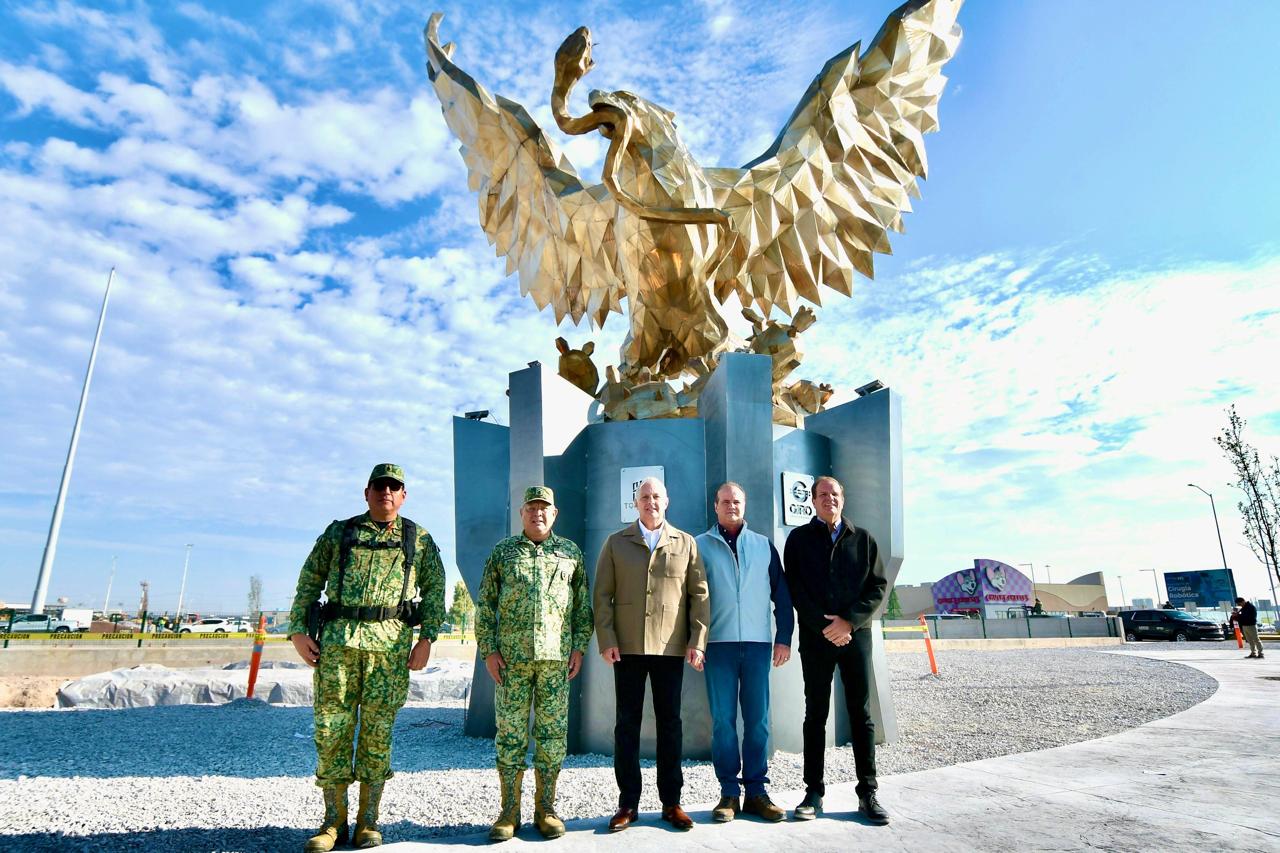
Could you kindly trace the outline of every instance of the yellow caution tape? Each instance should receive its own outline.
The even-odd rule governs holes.
[[[239,640],[254,640],[255,634],[246,632],[238,633],[207,634],[203,633],[132,633],[128,632],[106,633],[87,633],[66,632],[60,633],[32,632],[0,634],[0,641],[6,640],[36,642],[55,642],[64,643],[90,641],[170,641],[211,640],[216,641]],[[288,638],[278,635],[266,637],[266,642],[284,642]]]
[[[916,625],[914,626],[907,626],[885,627],[881,628],[883,632],[927,632],[927,627]]]

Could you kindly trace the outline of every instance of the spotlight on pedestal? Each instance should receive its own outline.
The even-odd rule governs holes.
[[[463,413],[466,420],[472,420],[479,421],[489,417],[491,411],[487,410],[477,410]]]
[[[880,380],[876,379],[868,383],[855,389],[855,392],[858,397],[864,397],[878,391],[883,390],[886,386]]]

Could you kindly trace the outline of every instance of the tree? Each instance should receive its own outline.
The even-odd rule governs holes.
[[[256,575],[252,575],[249,580],[249,590],[247,600],[248,612],[247,614],[250,618],[256,615],[261,611],[262,591],[262,581],[260,576]]]
[[[890,619],[902,619],[902,611],[898,597],[896,593],[896,585],[891,591],[886,608],[885,618]]]
[[[450,622],[461,631],[465,632],[466,625],[471,623],[474,610],[474,605],[464,581],[460,579],[456,582],[448,615]]]
[[[1280,486],[1280,459],[1272,455],[1265,465],[1257,450],[1245,440],[1244,431],[1247,421],[1238,414],[1234,404],[1227,410],[1228,426],[1214,439],[1233,468],[1236,476],[1235,486],[1243,493],[1244,499],[1237,504],[1244,521],[1244,533],[1249,547],[1271,575],[1280,580]]]

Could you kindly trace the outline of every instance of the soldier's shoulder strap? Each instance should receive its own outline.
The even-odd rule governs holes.
[[[356,529],[361,516],[356,516],[346,519],[343,523],[342,535],[340,540],[337,593],[337,601],[341,601],[341,596],[345,572],[352,548],[356,540]]]
[[[418,532],[417,525],[410,519],[402,517],[402,525],[401,536],[404,559],[404,576],[402,594],[400,599],[402,603],[407,600],[409,587],[413,569]]]

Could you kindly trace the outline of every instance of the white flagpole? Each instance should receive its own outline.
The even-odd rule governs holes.
[[[83,385],[79,404],[57,497],[37,582],[31,605],[31,613],[43,613],[52,566],[54,560],[66,496],[78,443],[86,403],[103,327],[109,297],[115,271],[114,266],[110,272]]]

